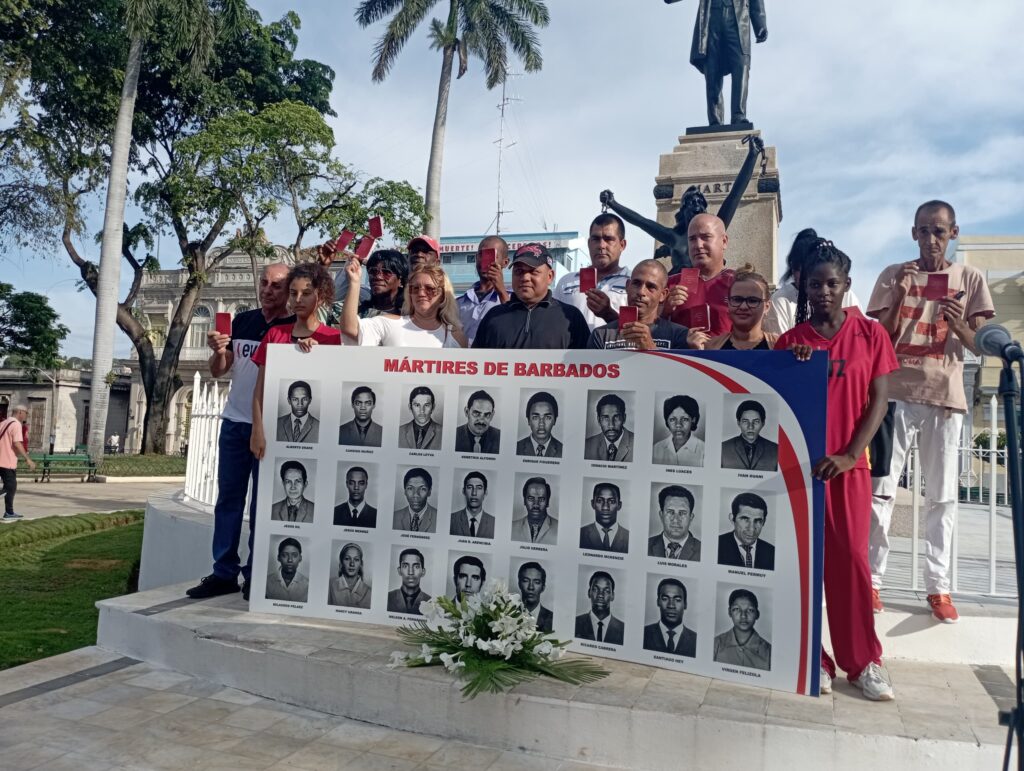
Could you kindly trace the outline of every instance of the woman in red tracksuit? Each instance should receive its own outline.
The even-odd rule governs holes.
[[[880,666],[882,647],[875,633],[871,594],[871,578],[867,555],[871,513],[871,479],[865,450],[887,411],[888,374],[899,368],[889,336],[878,323],[865,318],[857,308],[842,308],[842,299],[850,287],[850,258],[825,239],[818,240],[801,273],[797,306],[797,326],[780,337],[776,350],[790,349],[802,360],[808,360],[813,350],[828,351],[829,363],[827,401],[826,456],[816,463],[812,473],[826,484],[826,502],[824,552],[824,586],[835,663],[822,649],[821,691],[829,694],[837,663],[851,682],[871,701],[893,700],[894,693]]]

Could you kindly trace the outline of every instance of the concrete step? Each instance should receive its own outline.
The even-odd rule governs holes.
[[[388,657],[400,647],[391,628],[249,613],[239,594],[198,602],[183,600],[184,584],[102,601],[100,605],[99,645],[110,651],[289,704],[376,724],[506,750],[521,750],[553,758],[637,769],[734,768],[741,757],[744,769],[859,769],[876,765],[901,769],[992,768],[1000,761],[1005,731],[997,726],[997,711],[1014,691],[1003,668],[887,660],[887,668],[897,693],[896,702],[870,703],[845,681],[836,682],[834,694],[820,699],[767,691],[633,664],[605,661],[612,675],[592,686],[578,687],[541,680],[520,686],[506,694],[464,701],[457,684],[441,668],[388,669]]]

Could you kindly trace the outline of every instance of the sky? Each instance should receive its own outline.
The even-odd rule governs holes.
[[[854,289],[865,300],[883,266],[917,256],[909,231],[916,204],[935,197],[951,201],[964,234],[1024,234],[1024,59],[1019,52],[1024,6],[1019,0],[989,0],[968,4],[951,0],[862,0],[856,3],[827,3],[820,0],[766,0],[769,41],[754,47],[748,113],[766,144],[777,148],[784,216],[779,233],[780,262],[798,230],[812,226],[853,257]],[[611,187],[617,199],[652,218],[656,215],[652,191],[660,154],[669,152],[686,128],[706,123],[703,78],[688,62],[696,3],[689,0],[670,5],[654,0],[548,0],[552,23],[540,33],[544,64],[542,72],[510,78],[502,177],[503,231],[584,230],[599,211],[598,192]],[[429,49],[425,28],[413,35],[384,84],[370,81],[372,48],[384,25],[363,30],[354,23],[352,0],[249,0],[268,22],[294,9],[302,20],[298,55],[326,63],[337,71],[332,101],[337,157],[370,175],[403,180],[424,188],[441,55]],[[480,62],[472,60],[468,74],[452,85],[442,187],[442,235],[482,234],[492,227],[497,205],[497,144],[501,90],[486,91]],[[3,263],[5,278],[19,289],[46,293],[71,330],[64,354],[90,357],[94,306],[91,294],[75,290],[76,271],[62,250],[49,257],[13,255]],[[629,264],[651,255],[653,242],[631,228],[623,261]],[[173,263],[175,248],[169,237],[159,245],[165,267]],[[272,239],[286,241],[291,233],[285,221],[268,229]],[[98,198],[89,222],[93,233],[101,230],[102,200]],[[115,354],[127,357],[131,343],[118,331]],[[96,261],[100,248],[90,241],[80,246]],[[436,16],[443,16],[448,3],[438,2]]]

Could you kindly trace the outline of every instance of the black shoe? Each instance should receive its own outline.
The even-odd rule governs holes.
[[[239,586],[236,580],[230,580],[221,578],[213,574],[201,579],[200,584],[187,590],[186,595],[191,598],[196,599],[204,599],[232,593],[239,591]]]
[[[250,593],[251,585],[249,580],[244,580],[242,586],[242,595],[244,600],[248,602],[250,598]]]

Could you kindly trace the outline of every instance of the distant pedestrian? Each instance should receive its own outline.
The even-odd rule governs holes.
[[[3,485],[5,512],[2,518],[2,522],[12,522],[23,518],[14,512],[13,504],[17,487],[16,467],[18,455],[22,456],[30,469],[34,470],[37,466],[28,455],[22,436],[23,424],[28,416],[28,408],[23,405],[17,405],[14,409],[12,415],[0,424],[0,479]]]

